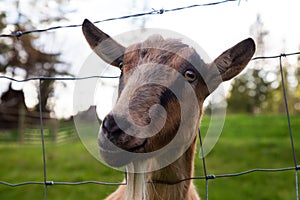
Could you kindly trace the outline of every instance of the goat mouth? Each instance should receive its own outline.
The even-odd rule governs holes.
[[[117,153],[124,151],[124,152],[135,153],[144,153],[145,147],[147,143],[147,139],[144,139],[133,146],[134,145],[126,147],[120,144],[116,144],[112,142],[111,143],[110,145],[107,145],[106,142],[102,142],[101,140],[97,141],[99,142],[100,151],[108,153]]]
[[[147,139],[145,139],[142,143],[137,145],[133,147],[128,149],[127,151],[131,152],[140,153],[144,153],[140,151],[145,149],[144,148],[147,142]]]
[[[109,165],[113,167],[121,167],[126,165],[136,160],[139,160],[143,153],[145,152],[145,148],[147,143],[147,139],[145,139],[141,141],[136,143],[136,145],[129,147],[125,148],[107,141],[103,141],[102,139],[98,140],[100,154],[103,160],[104,161]]]

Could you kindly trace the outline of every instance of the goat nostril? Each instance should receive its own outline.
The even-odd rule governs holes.
[[[114,143],[118,141],[119,140],[121,136],[126,135],[126,132],[123,130],[128,130],[128,129],[130,126],[130,124],[126,119],[122,118],[116,118],[119,116],[114,116],[110,114],[106,116],[102,123],[102,128],[103,132],[102,132],[105,137],[109,140]],[[115,119],[118,119],[118,123],[122,123],[118,125]]]
[[[120,130],[120,129],[114,119],[113,116],[109,115],[103,120],[103,125],[102,125],[105,130],[110,133],[119,132]]]

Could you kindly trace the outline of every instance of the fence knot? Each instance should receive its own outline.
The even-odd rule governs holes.
[[[211,179],[215,179],[217,177],[213,174],[211,175],[207,175],[206,178],[207,180]]]
[[[17,37],[18,38],[22,36],[23,34],[23,32],[21,31],[15,31],[17,32],[13,32],[12,35],[13,37]]]
[[[153,8],[152,7],[153,13],[154,14],[164,14],[165,10],[163,8],[159,10],[157,10]]]
[[[300,165],[297,165],[295,169],[298,170],[300,170]]]
[[[45,181],[45,185],[48,185],[46,186],[50,185],[54,185],[54,181]]]
[[[286,57],[288,56],[284,53],[282,53],[281,52],[280,57]]]

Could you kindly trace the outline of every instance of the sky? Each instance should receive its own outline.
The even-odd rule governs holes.
[[[260,14],[266,30],[270,31],[266,43],[266,54],[277,54],[283,50],[288,51],[298,51],[300,43],[300,28],[297,21],[300,17],[299,6],[300,8],[300,2],[296,0],[276,0],[242,0],[239,2],[230,2],[214,6],[201,7],[193,8],[175,12],[171,12],[160,15],[156,15],[132,19],[107,22],[97,24],[98,27],[113,36],[126,31],[140,28],[143,20],[146,20],[145,26],[149,28],[160,28],[175,31],[187,36],[197,42],[207,51],[210,56],[215,57],[226,48],[241,40],[250,36],[250,26],[254,24],[258,14]],[[196,4],[210,2],[215,0],[205,1],[194,0],[180,1],[168,0],[160,1],[156,0],[148,1],[115,1],[104,1],[89,0],[85,1],[78,1],[76,11],[70,15],[70,22],[79,23],[85,18],[95,21],[113,17],[137,13],[154,9],[158,10],[162,8],[167,9]],[[82,45],[82,41],[77,41]]]
[[[300,6],[300,1],[296,0],[243,0],[212,6],[200,7],[165,13],[161,15],[154,15],[142,17],[105,22],[96,24],[100,29],[112,36],[116,36],[124,32],[139,29],[143,26],[147,28],[154,28],[170,30],[177,32],[193,40],[203,48],[212,60],[225,50],[242,40],[251,36],[250,31],[250,27],[255,23],[258,13],[261,17],[264,27],[269,33],[265,39],[265,55],[278,55],[283,52],[287,53],[299,51],[300,47],[300,28],[299,24],[300,14],[299,10]],[[150,10],[169,9],[179,7],[218,1],[219,0],[211,0],[207,1],[201,0],[149,0],[145,1],[133,0],[125,0],[121,1],[113,0],[69,0],[64,9],[69,12],[64,15],[69,20],[58,23],[54,23],[51,25],[58,25],[81,24],[85,18],[94,21],[138,13],[152,11]],[[70,28],[57,30],[49,36],[45,36],[41,41],[46,43],[42,45],[48,52],[62,52],[62,59],[71,64],[70,72],[77,76],[83,64],[91,52],[83,36],[80,28]],[[71,107],[66,106],[66,101],[72,101],[72,94],[75,83],[68,83],[68,87],[64,88],[58,84],[56,93],[57,95],[57,102],[55,106],[56,115],[60,117],[67,117],[72,111]],[[98,103],[105,105],[99,112],[102,117],[109,111],[112,103],[112,97],[114,93],[110,87],[101,85],[100,90],[100,94],[95,97]],[[28,104],[34,104],[36,97],[28,87],[22,86],[29,91]],[[26,0],[24,0],[21,9],[25,12],[29,12],[34,17],[39,12],[26,9]],[[295,64],[296,60],[295,57],[289,60],[290,64]],[[0,2],[0,9],[7,5]],[[55,6],[55,2],[50,0],[49,3]],[[108,83],[108,85],[115,85],[114,80],[113,83]],[[119,73],[116,69],[113,74]],[[41,23],[38,27],[44,27]],[[45,33],[40,33],[41,36]]]

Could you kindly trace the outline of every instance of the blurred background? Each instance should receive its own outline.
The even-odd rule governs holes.
[[[95,180],[105,182],[121,182],[124,175],[102,164],[91,155],[80,141],[72,119],[79,113],[73,110],[73,101],[74,81],[58,80],[44,80],[40,85],[38,80],[18,82],[1,77],[0,82],[0,181],[15,183],[26,181],[43,181],[43,170],[38,92],[40,87],[41,95],[41,104],[46,145],[47,180],[62,181],[76,181]],[[279,58],[253,60],[242,74],[230,82],[224,84],[226,92],[227,106],[227,113],[222,135],[212,152],[206,157],[208,173],[213,174],[233,173],[255,168],[274,168],[293,167],[300,157],[300,54],[282,57],[282,63],[295,147],[293,156],[283,95],[279,63]],[[236,43],[248,37],[253,37],[257,46],[255,57],[268,56],[276,56],[282,53],[294,53],[300,51],[300,29],[298,25],[300,2],[296,0],[275,1],[267,0],[227,1],[217,5],[195,7],[176,11],[97,23],[98,27],[111,36],[116,36],[127,31],[145,28],[159,28],[178,32],[197,42],[212,59]],[[124,1],[70,0],[0,0],[0,34],[9,34],[18,31],[27,31],[65,25],[80,25],[85,18],[95,21],[141,13],[178,8],[192,5],[216,2],[211,0],[161,1],[146,1],[128,0]],[[0,37],[0,75],[20,80],[36,77],[76,77],[91,51],[82,34],[80,27],[58,29],[44,32],[27,34],[20,37]],[[209,199],[296,199],[295,174],[294,170],[274,173],[257,173],[231,178],[218,179],[209,181]],[[117,186],[90,185],[71,186],[48,186],[47,199],[102,199],[114,190]],[[96,109],[100,121],[111,108],[113,93],[117,86],[117,81],[99,79],[94,104],[90,109]],[[44,195],[44,185],[31,185],[12,187],[0,184],[0,199],[42,199]],[[210,121],[210,102],[206,102],[206,111],[201,127],[203,133],[208,129]],[[205,180],[195,180],[200,195],[204,198]],[[197,156],[195,170],[197,175],[203,175],[202,161]],[[106,75],[119,76],[119,70],[109,70]]]

